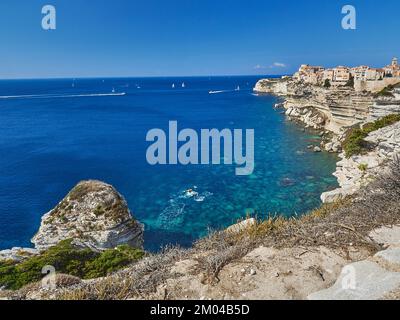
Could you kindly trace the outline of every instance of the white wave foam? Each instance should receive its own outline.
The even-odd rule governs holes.
[[[82,94],[66,94],[60,95],[54,94],[32,95],[24,95],[4,96],[0,96],[0,99],[43,99],[64,98],[68,98],[89,97],[95,97],[116,96],[122,96],[126,95],[125,91],[120,93],[104,93]]]
[[[180,224],[183,218],[184,212],[186,206],[190,205],[191,201],[198,202],[202,202],[213,195],[213,193],[207,191],[201,192],[193,191],[198,188],[195,186],[191,189],[181,191],[177,194],[172,195],[168,203],[167,207],[163,210],[159,216],[159,223],[165,228],[172,228],[172,227]]]

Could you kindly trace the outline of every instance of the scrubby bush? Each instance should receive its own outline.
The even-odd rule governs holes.
[[[349,158],[354,155],[362,154],[364,152],[368,149],[368,143],[364,140],[368,135],[370,133],[377,130],[393,124],[400,121],[400,114],[391,114],[380,119],[374,122],[364,125],[363,128],[355,128],[350,130],[347,135],[342,145],[344,151],[347,158]]]
[[[85,265],[85,274],[83,278],[98,278],[113,272],[143,257],[143,251],[133,248],[127,245],[122,245],[113,250],[108,250],[99,255],[96,259],[87,261]]]
[[[324,88],[330,88],[331,86],[330,80],[329,79],[325,79],[324,83],[323,87],[324,85]]]
[[[396,87],[392,85],[389,85],[377,93],[375,95],[376,98],[381,97],[394,97],[394,95],[392,91]]]
[[[359,165],[358,168],[360,171],[365,172],[366,172],[368,168],[368,164],[363,163]]]
[[[30,283],[38,281],[43,277],[42,268],[47,265],[54,266],[57,273],[63,273],[85,279],[100,277],[104,276],[125,266],[143,257],[144,251],[124,245],[116,248],[107,250],[101,253],[95,252],[89,249],[81,249],[77,248],[72,245],[72,240],[66,240],[36,256],[32,257],[20,263],[11,262],[11,261],[0,262],[0,287],[4,287],[8,289],[16,290]]]
[[[348,87],[354,88],[354,76],[350,75],[350,77],[348,81],[346,82],[345,86]]]
[[[344,142],[343,143],[342,147],[345,152],[346,157],[349,158],[354,155],[361,154],[363,150],[365,150],[366,146],[366,142],[365,142],[364,138],[366,138],[368,134],[367,134],[361,129],[357,128],[355,129],[351,129],[348,134]]]

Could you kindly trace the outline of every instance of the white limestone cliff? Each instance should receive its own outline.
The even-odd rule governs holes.
[[[69,239],[74,239],[73,243],[78,246],[87,247],[93,250],[103,250],[115,247],[122,244],[127,244],[139,248],[143,248],[143,225],[137,221],[132,217],[125,200],[112,186],[99,181],[83,181],[76,186],[55,208],[43,216],[40,228],[37,234],[32,239],[36,249],[43,250],[55,245],[62,240]]]

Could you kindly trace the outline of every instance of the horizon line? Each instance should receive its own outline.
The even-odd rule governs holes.
[[[0,81],[8,81],[15,80],[13,81],[24,80],[63,80],[86,79],[132,79],[139,78],[143,79],[150,78],[148,79],[155,78],[198,78],[221,77],[276,77],[289,76],[293,74],[236,74],[226,75],[222,74],[220,75],[178,75],[172,76],[174,75],[162,76],[103,76],[82,76],[74,77],[70,76],[48,77],[37,77],[39,78],[32,77],[10,78],[0,78]]]

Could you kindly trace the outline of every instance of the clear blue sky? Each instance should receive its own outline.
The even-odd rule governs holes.
[[[400,0],[297,0],[143,0],[0,0],[0,78],[85,77],[110,76],[148,76],[274,74],[292,73],[302,62],[328,66],[365,64],[380,66],[388,63],[393,56],[400,56]],[[57,10],[57,31],[44,31],[41,27],[41,7],[46,4],[54,4]],[[357,10],[357,30],[351,31],[341,29],[341,7],[346,4],[353,4]]]

